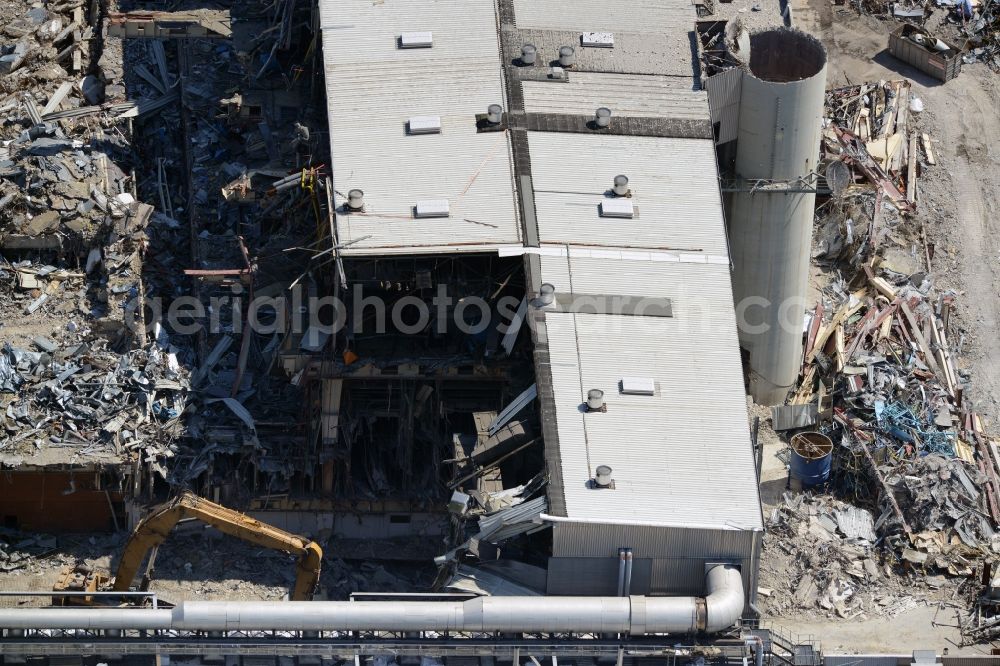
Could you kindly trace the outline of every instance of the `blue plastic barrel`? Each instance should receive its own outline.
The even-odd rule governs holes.
[[[803,432],[792,436],[790,443],[791,447],[790,472],[792,478],[797,480],[805,487],[811,487],[824,483],[830,478],[833,444],[829,437],[818,432]]]

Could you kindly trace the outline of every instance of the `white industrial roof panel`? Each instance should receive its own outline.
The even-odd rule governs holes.
[[[675,36],[686,39],[697,17],[694,5],[688,0],[641,0],[624,3],[607,0],[574,0],[570,3],[563,0],[514,0],[513,4],[518,28],[531,28],[585,32],[593,31],[622,32],[661,32],[664,39]]]
[[[539,238],[542,244],[552,243],[684,251],[720,255],[728,255],[713,143],[710,139],[695,139],[543,132],[529,132],[529,145]],[[635,213],[633,219],[610,219],[599,215],[598,208],[619,173],[628,176]]]
[[[598,106],[606,106],[612,109],[614,115],[624,117],[648,117],[705,120],[709,114],[707,95],[703,90],[695,90],[692,78],[669,76],[639,75],[582,72],[571,72],[566,83],[527,80],[522,82],[525,108],[529,112],[592,115]]]
[[[365,212],[338,215],[338,232],[345,254],[374,254],[482,251],[522,240],[513,191],[513,172],[509,139],[504,132],[477,133],[475,116],[494,103],[503,103],[504,92],[495,13],[491,0],[447,0],[373,3],[369,0],[320,0],[334,184],[339,193],[357,187],[365,192]],[[449,200],[448,218],[414,218],[416,201]],[[414,116],[439,116],[441,133],[408,134],[407,121]],[[399,49],[397,41],[403,32],[432,32],[433,48]],[[339,207],[345,200],[338,194],[335,201]]]
[[[721,529],[760,529],[762,525],[733,311],[726,266],[699,266],[713,275],[691,287],[679,287],[675,317],[648,317],[585,314],[547,313],[546,321],[565,507],[568,518],[612,523],[629,522]],[[619,388],[622,377],[652,378],[657,390],[653,396],[621,394]],[[584,413],[580,407],[589,389],[603,389],[606,412]],[[613,468],[614,489],[594,489],[588,484],[599,464]]]
[[[730,267],[725,257],[713,257],[709,265],[694,262],[664,261],[649,257],[623,258],[608,256],[603,252],[585,251],[572,250],[557,256],[543,254],[539,257],[541,281],[555,285],[555,292],[594,295],[615,295],[670,299],[674,316],[681,317],[690,325],[709,308],[717,308],[723,311],[712,315],[735,331],[735,317],[730,282]],[[692,296],[703,293],[712,293],[716,300],[699,299]]]

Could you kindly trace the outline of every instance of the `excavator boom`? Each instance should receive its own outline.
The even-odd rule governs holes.
[[[289,552],[298,555],[295,585],[290,597],[293,601],[311,600],[319,581],[322,556],[322,548],[316,543],[259,521],[242,513],[224,507],[189,492],[185,492],[174,500],[157,508],[140,522],[127,542],[116,573],[113,586],[113,591],[128,591],[146,555],[151,549],[160,545],[179,521],[188,518],[195,518],[227,534],[263,547]]]

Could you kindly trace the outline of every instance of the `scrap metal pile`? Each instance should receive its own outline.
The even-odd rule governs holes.
[[[994,71],[1000,71],[1000,0],[902,0],[891,2],[883,2],[876,0],[848,0],[848,4],[860,14],[922,24],[938,10],[944,10],[947,14],[941,29],[942,37],[950,39],[963,53],[962,58],[965,63],[984,62]],[[837,0],[836,4],[844,4],[845,0]]]
[[[1000,71],[1000,2],[996,0],[985,0],[980,11],[980,16],[973,25],[973,30],[977,37],[981,35],[982,43],[976,46],[969,52],[975,57],[981,58],[990,63],[991,68],[995,71]],[[977,38],[973,36],[972,41],[976,42]]]
[[[0,404],[5,406],[0,416],[0,452],[4,465],[15,468],[24,461],[103,462],[130,460],[141,462],[165,478],[167,474],[162,462],[175,454],[169,440],[181,434],[180,417],[186,406],[187,379],[175,356],[153,347],[117,355],[101,340],[83,341],[79,335],[76,342],[61,344],[49,338],[37,337],[33,350],[16,348],[6,344],[0,354],[0,393]]]
[[[967,39],[963,60],[967,63],[979,61],[985,63],[995,72],[1000,71],[1000,0],[935,0],[937,6],[952,8],[951,18],[960,34]]]
[[[819,207],[815,254],[842,276],[823,289],[822,298],[807,315],[801,382],[786,405],[774,408],[776,429],[809,428],[825,433],[835,442],[833,484],[839,496],[871,511],[873,535],[882,563],[895,570],[972,577],[997,559],[1000,549],[994,529],[1000,524],[1000,443],[988,437],[982,418],[963,399],[970,378],[959,362],[962,338],[952,317],[955,294],[934,292],[931,274],[932,248],[915,219],[917,160],[932,166],[935,162],[929,138],[908,129],[908,112],[920,108],[905,82],[877,82],[828,92],[824,153],[832,197]],[[849,613],[850,603],[836,612]]]

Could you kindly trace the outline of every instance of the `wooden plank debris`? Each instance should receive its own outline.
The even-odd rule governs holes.
[[[908,152],[908,163],[906,185],[906,200],[911,203],[915,203],[917,176],[916,160],[917,154],[917,140],[916,133],[910,136]]]
[[[928,133],[922,133],[921,137],[923,149],[928,163],[930,165],[936,165],[936,162],[932,147],[930,138]]]

